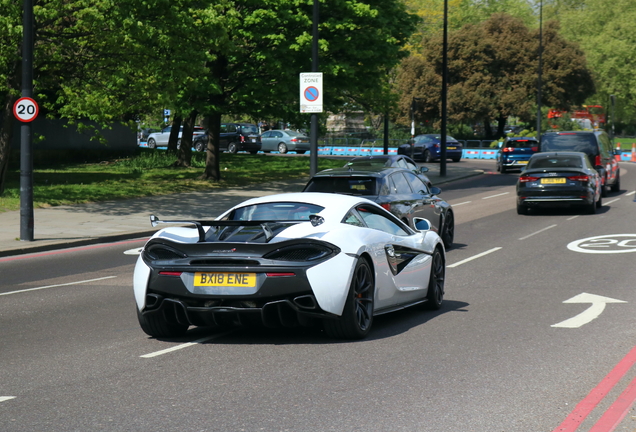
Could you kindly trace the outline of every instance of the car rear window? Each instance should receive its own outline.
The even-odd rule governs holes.
[[[377,195],[376,190],[376,178],[370,177],[315,177],[308,184],[304,191],[307,192],[322,192],[346,194],[360,196],[368,196]]]
[[[556,155],[554,156],[531,159],[528,165],[527,169],[540,169],[563,168],[583,168],[583,163],[581,157],[571,156],[560,156]]]
[[[288,221],[291,220],[309,220],[310,214],[316,214],[322,211],[324,207],[312,204],[293,202],[276,202],[274,203],[264,203],[242,207],[235,209],[229,217],[229,220],[255,221],[266,220]]]
[[[254,134],[258,134],[259,132],[258,128],[254,125],[242,125],[241,128],[242,133]]]
[[[538,145],[537,141],[533,140],[510,140],[506,143],[505,147],[519,148],[530,148]]]
[[[541,142],[541,149],[543,152],[550,151],[574,151],[583,152],[589,155],[598,155],[599,151],[596,139],[593,134],[585,134],[573,133],[571,134],[548,134],[543,136]]]

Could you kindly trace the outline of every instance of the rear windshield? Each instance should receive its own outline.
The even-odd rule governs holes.
[[[581,157],[565,156],[554,156],[552,157],[544,157],[531,159],[528,165],[527,169],[540,169],[563,168],[583,168],[583,163]]]
[[[533,140],[509,140],[505,145],[506,147],[519,148],[529,148],[534,147],[538,145],[537,141]]]
[[[370,177],[317,177],[312,179],[305,189],[304,192],[322,192],[346,194],[360,196],[368,196],[377,195],[376,190],[376,178]]]
[[[366,159],[352,160],[348,162],[345,166],[363,167],[382,167],[390,165],[390,160],[387,158],[375,158],[371,159]]]
[[[228,220],[255,221],[268,220],[266,221],[275,220],[281,221],[300,220],[309,220],[309,215],[319,213],[324,207],[312,204],[293,202],[275,202],[273,203],[264,203],[237,208],[229,215]]]
[[[258,128],[254,125],[242,125],[241,128],[242,133],[254,134],[258,134],[259,132]]]
[[[550,151],[574,151],[583,152],[589,155],[598,155],[599,151],[595,136],[591,134],[549,134],[543,136],[541,142],[541,149],[543,152]]]

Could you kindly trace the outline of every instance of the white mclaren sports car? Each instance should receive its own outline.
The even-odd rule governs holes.
[[[374,316],[420,304],[431,309],[439,309],[443,302],[446,258],[443,242],[426,219],[416,220],[417,232],[380,206],[364,198],[326,193],[291,193],[251,199],[230,209],[213,221],[161,221],[151,215],[151,224],[168,223],[184,225],[163,228],[146,243],[138,259],[134,273],[134,291],[140,327],[152,337],[173,337],[185,333],[190,326],[236,325],[257,323],[272,327],[321,324],[330,338],[363,339],[370,331]]]

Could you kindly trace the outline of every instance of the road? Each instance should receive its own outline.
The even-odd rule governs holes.
[[[318,329],[268,330],[230,330],[192,329],[184,339],[160,340],[147,337],[137,325],[131,284],[135,255],[133,250],[143,245],[143,239],[26,256],[0,258],[0,431],[151,431],[450,431],[609,431],[610,413],[623,409],[615,430],[636,431],[636,410],[626,410],[619,397],[635,378],[636,307],[635,274],[636,229],[633,222],[636,165],[622,164],[622,190],[604,199],[604,207],[595,215],[579,215],[574,211],[548,211],[519,217],[515,211],[514,189],[517,173],[489,174],[442,186],[442,196],[454,205],[456,216],[456,245],[448,253],[445,306],[439,311],[408,310],[378,317],[369,338],[358,342],[331,341]],[[486,169],[494,168],[493,161],[461,161]]]

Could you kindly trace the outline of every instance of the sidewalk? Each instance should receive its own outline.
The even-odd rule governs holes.
[[[278,193],[295,192],[301,191],[308,179],[298,179],[283,182],[232,189],[194,192],[160,196],[38,209],[34,209],[34,241],[20,241],[20,211],[0,212],[0,257],[137,238],[148,237],[158,230],[150,225],[149,217],[152,213],[163,219],[213,219],[230,207],[250,198]],[[439,176],[440,164],[427,164],[430,170],[427,174],[433,185],[439,186],[452,181],[481,174],[481,170],[468,169],[459,164],[449,163],[447,165],[447,175],[443,178]]]

